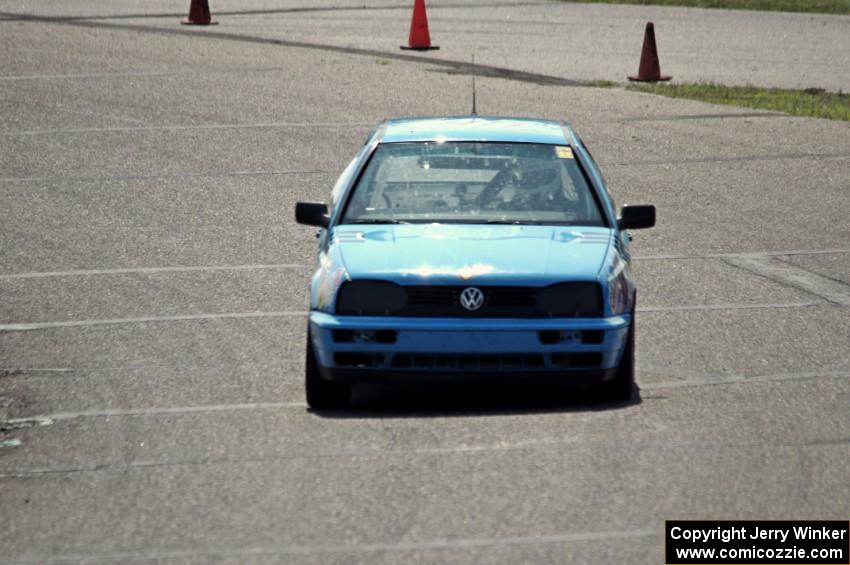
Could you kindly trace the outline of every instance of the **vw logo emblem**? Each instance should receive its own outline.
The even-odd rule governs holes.
[[[479,288],[473,287],[468,287],[461,292],[459,299],[461,305],[466,309],[472,311],[479,309],[484,304],[484,294]]]

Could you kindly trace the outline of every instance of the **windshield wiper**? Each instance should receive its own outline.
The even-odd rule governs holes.
[[[527,221],[521,220],[488,220],[484,223],[489,224],[512,225],[539,225],[540,222],[532,220]]]
[[[347,224],[409,224],[410,222],[394,219],[362,219],[364,220],[358,220],[345,223]]]

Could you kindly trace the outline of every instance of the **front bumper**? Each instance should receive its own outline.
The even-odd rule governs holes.
[[[340,316],[314,311],[309,316],[310,334],[321,373],[326,379],[352,382],[401,379],[417,376],[452,378],[478,376],[488,379],[521,375],[565,378],[578,383],[612,378],[624,349],[631,318],[630,314],[606,318],[508,319],[408,318],[353,316]]]

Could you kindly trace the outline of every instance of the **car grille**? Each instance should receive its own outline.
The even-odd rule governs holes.
[[[460,294],[467,286],[413,286],[405,287],[407,292],[407,307],[412,309],[441,307],[451,309],[457,309],[464,312],[473,312],[461,307],[459,299]],[[480,287],[484,294],[485,300],[482,310],[490,310],[496,308],[533,308],[536,303],[537,289],[524,287]]]
[[[539,370],[545,367],[543,355],[539,354],[519,354],[497,355],[465,354],[432,354],[424,353],[410,354],[398,353],[393,356],[392,367],[399,369],[459,371],[469,371],[474,372],[492,370]]]
[[[459,354],[431,353],[407,353],[337,352],[334,358],[336,365],[343,368],[377,369],[388,368],[407,371],[450,372],[525,371],[542,371],[588,369],[595,369],[601,366],[602,354],[598,352],[540,353],[492,354],[463,353]]]
[[[458,285],[400,285],[383,281],[355,280],[344,283],[338,292],[336,312],[341,315],[464,318],[565,318],[598,317],[603,316],[603,301],[601,284],[590,281],[578,281],[554,284],[544,287]],[[461,304],[464,291],[477,290],[480,294],[472,293],[471,300],[478,300],[478,308],[468,309]]]
[[[513,287],[479,286],[484,295],[484,304],[478,310],[468,310],[462,306],[459,299],[461,292],[470,286],[406,286],[407,300],[406,306],[395,314],[399,316],[424,317],[508,318],[549,317],[551,314],[538,308],[538,293],[540,289],[535,287]],[[598,309],[601,314],[601,295]]]

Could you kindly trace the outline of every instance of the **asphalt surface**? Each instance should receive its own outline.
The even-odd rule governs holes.
[[[664,519],[847,519],[850,514],[850,227],[850,129],[846,123],[807,119],[574,85],[588,79],[619,80],[636,69],[644,21],[655,20],[664,69],[678,79],[850,90],[850,17],[524,2],[430,2],[432,35],[442,50],[419,55],[397,50],[407,36],[408,2],[376,3],[381,9],[360,9],[364,2],[213,2],[218,27],[180,27],[183,8],[172,3],[0,1],[0,539],[1,563],[171,562],[190,563],[662,563]],[[629,405],[595,405],[579,391],[547,387],[361,387],[349,412],[314,413],[305,409],[302,380],[307,290],[314,250],[313,231],[292,222],[296,199],[323,199],[374,124],[387,116],[466,113],[471,74],[478,74],[480,112],[569,119],[600,161],[618,202],[655,202],[660,225],[635,237],[639,291],[637,358],[639,394]]]

